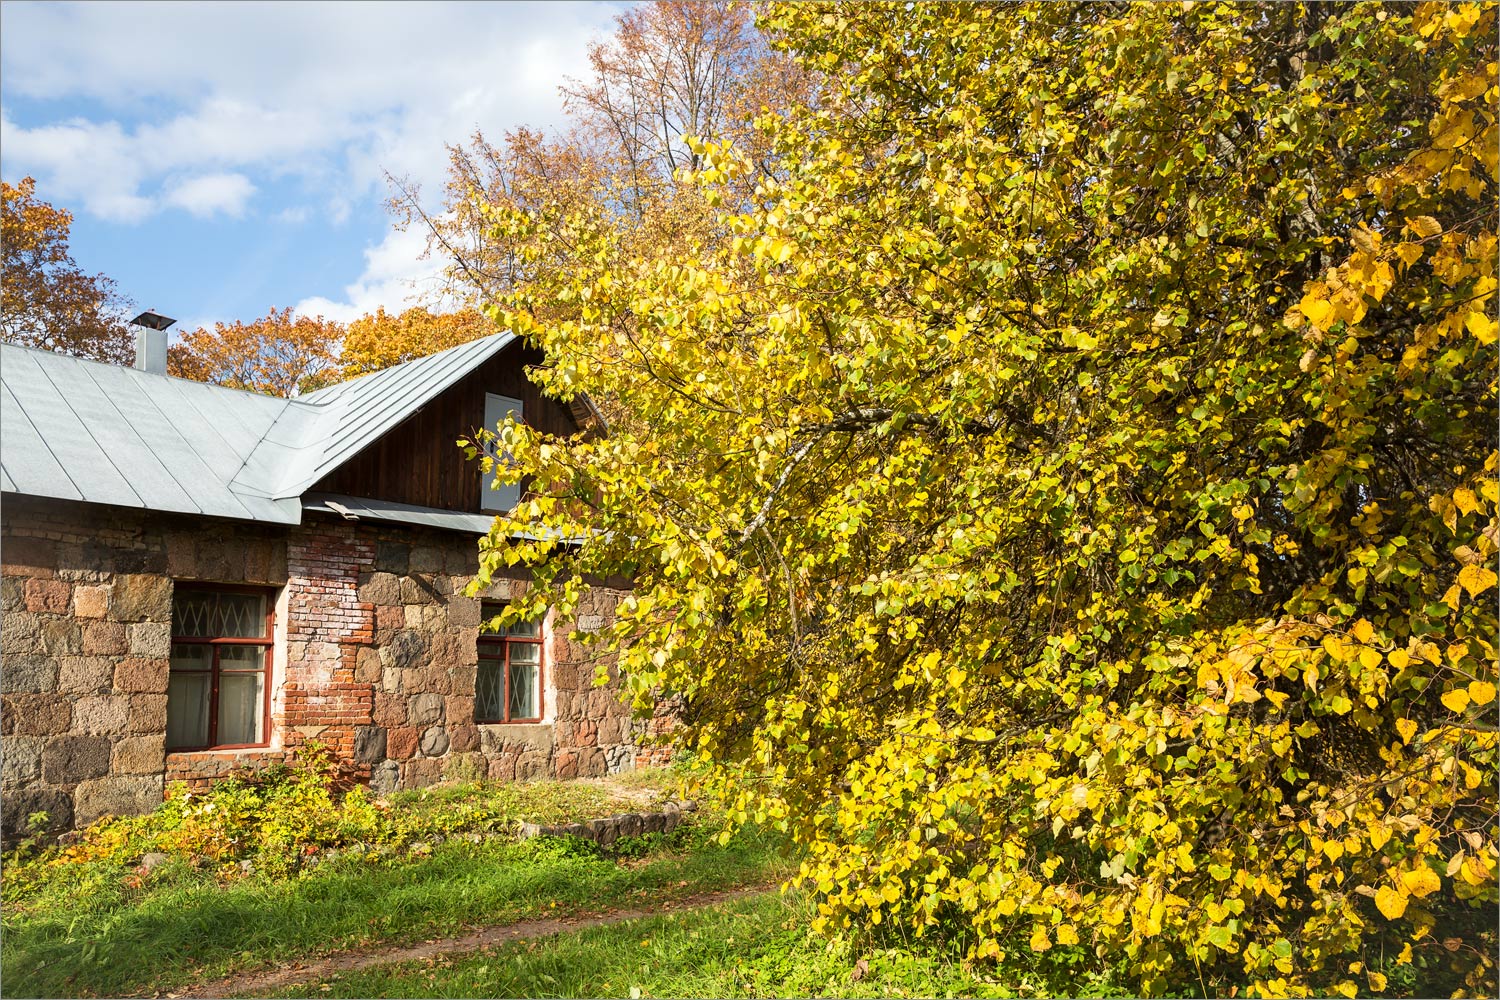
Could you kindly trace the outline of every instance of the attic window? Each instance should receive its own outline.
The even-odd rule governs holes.
[[[481,473],[481,511],[508,512],[520,501],[520,484],[496,484],[494,472]],[[496,394],[486,393],[485,400],[484,429],[494,432],[497,426],[512,413],[519,422],[524,419],[523,400]],[[508,457],[497,452],[495,442],[488,442],[485,448],[498,464],[508,462]]]

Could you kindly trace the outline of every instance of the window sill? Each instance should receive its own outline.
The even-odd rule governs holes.
[[[507,723],[476,723],[481,735],[482,744],[488,745],[497,744],[521,744],[534,749],[549,750],[553,747],[554,737],[554,724],[550,721],[545,720],[540,722],[528,723],[513,722]]]

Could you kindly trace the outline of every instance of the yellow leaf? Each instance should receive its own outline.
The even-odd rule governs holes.
[[[1488,345],[1494,343],[1500,336],[1500,323],[1481,312],[1476,311],[1469,314],[1466,321],[1466,327],[1469,331],[1481,344]]]
[[[1443,230],[1441,224],[1431,216],[1420,216],[1407,220],[1410,227],[1423,238],[1429,238],[1440,234]]]
[[[1327,299],[1307,297],[1300,302],[1300,309],[1307,320],[1320,330],[1326,330],[1330,323],[1330,318],[1333,312],[1333,307]]]
[[[1452,495],[1453,502],[1463,514],[1468,514],[1476,510],[1478,506],[1476,496],[1472,490],[1465,488],[1455,489]]]
[[[1473,681],[1468,686],[1467,693],[1470,701],[1477,705],[1487,705],[1496,698],[1496,686],[1492,683],[1485,681]]]
[[[1402,739],[1403,743],[1410,743],[1417,731],[1418,727],[1414,721],[1407,718],[1401,718],[1396,721],[1396,727]]]
[[[1372,822],[1368,828],[1369,842],[1372,849],[1378,851],[1391,839],[1391,829],[1382,822]]]
[[[1388,886],[1382,886],[1377,890],[1375,898],[1376,905],[1380,912],[1389,919],[1394,920],[1399,918],[1403,915],[1407,905],[1408,898],[1406,894],[1399,892]]]
[[[1412,870],[1402,873],[1401,881],[1410,894],[1421,898],[1439,890],[1441,886],[1441,881],[1438,875],[1425,865],[1420,865]]]
[[[1440,699],[1441,703],[1451,711],[1455,713],[1461,713],[1468,707],[1470,699],[1466,689],[1453,689],[1444,693]]]
[[[1391,665],[1399,670],[1405,668],[1410,662],[1410,656],[1405,650],[1399,649],[1395,649],[1388,654],[1387,658]]]
[[[1380,665],[1382,658],[1379,651],[1370,647],[1364,647],[1360,652],[1359,658],[1361,665],[1367,669],[1374,669]]]
[[[1369,986],[1373,992],[1381,992],[1386,988],[1387,982],[1387,977],[1381,973],[1370,971],[1367,975]]]
[[[1394,248],[1397,255],[1405,265],[1409,267],[1422,257],[1423,253],[1423,249],[1419,244],[1413,243],[1403,243]]]
[[[1369,621],[1364,619],[1360,619],[1352,626],[1352,632],[1356,639],[1361,643],[1369,643],[1373,637],[1374,633],[1373,627]]]
[[[1035,926],[1029,942],[1031,948],[1035,951],[1042,952],[1048,950],[1052,945],[1046,930],[1041,924]]]
[[[1478,565],[1470,565],[1462,568],[1458,575],[1458,581],[1471,596],[1475,596],[1494,586],[1498,580],[1495,572],[1486,567]]]
[[[1330,840],[1323,845],[1323,851],[1328,857],[1332,861],[1336,862],[1343,856],[1344,850],[1342,843],[1338,841]]]
[[[1063,924],[1056,928],[1056,937],[1058,945],[1075,945],[1079,943],[1079,937],[1075,927],[1070,924]]]

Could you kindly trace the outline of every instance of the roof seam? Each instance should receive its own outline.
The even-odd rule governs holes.
[[[79,418],[77,422],[82,431],[93,442],[95,447],[119,476],[128,493],[136,498],[137,504],[143,508],[147,507],[146,500],[136,488],[124,471],[115,464],[107,449],[103,447],[101,443],[86,423],[68,401],[67,395],[43,365],[37,364],[37,368],[42,376],[64,402],[75,417]],[[63,469],[64,473],[82,497],[87,495],[83,489],[73,477],[66,464],[58,460],[59,466]],[[57,457],[43,435],[42,440],[57,461]],[[32,424],[35,429],[35,424],[33,420]],[[94,380],[89,376],[90,382]],[[71,359],[75,362],[79,359]],[[38,434],[42,433],[38,430]]]

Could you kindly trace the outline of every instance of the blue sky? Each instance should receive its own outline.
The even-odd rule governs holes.
[[[431,208],[445,176],[445,143],[463,142],[477,127],[493,138],[520,124],[551,130],[562,121],[561,82],[586,75],[588,42],[607,34],[620,6],[602,3],[105,3],[49,4],[7,2],[0,6],[0,175],[11,182],[34,175],[39,198],[73,211],[72,254],[82,268],[112,276],[133,303],[179,318],[179,330],[218,320],[252,319],[280,306],[347,320],[381,305],[394,310],[420,298],[436,265],[421,259],[422,234],[394,230],[385,172],[420,183]]]

